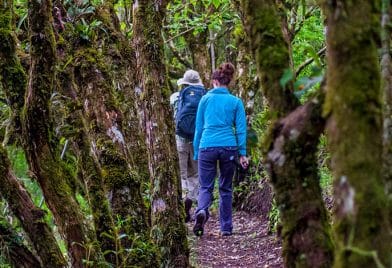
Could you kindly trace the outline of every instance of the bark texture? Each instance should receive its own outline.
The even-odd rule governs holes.
[[[76,155],[79,161],[78,160],[79,175],[81,178],[85,187],[85,197],[87,200],[92,211],[92,215],[94,223],[96,238],[99,243],[99,249],[104,255],[105,260],[110,263],[115,265],[117,261],[114,252],[116,248],[115,242],[115,238],[111,236],[115,226],[107,195],[108,193],[103,180],[98,160],[96,158],[91,150],[93,144],[85,129],[85,124],[87,124],[83,118],[82,112],[79,108],[71,111],[77,117],[74,121],[73,127],[79,127],[79,130],[73,138]],[[81,125],[74,124],[79,121]],[[79,103],[76,99],[75,103]]]
[[[135,1],[133,6],[134,14],[134,33],[133,42],[136,54],[137,83],[135,89],[139,99],[139,104],[142,109],[140,113],[141,124],[146,134],[146,141],[152,192],[151,191],[152,213],[152,238],[161,250],[162,258],[161,267],[189,267],[189,252],[186,237],[186,229],[184,223],[182,208],[180,204],[181,190],[179,180],[178,164],[174,138],[174,128],[168,100],[169,94],[165,74],[165,69],[163,61],[163,41],[159,30],[165,13],[166,1],[157,2],[150,0]]]
[[[137,170],[133,170],[129,164],[129,156],[126,150],[126,141],[122,129],[122,114],[118,109],[113,94],[110,81],[113,79],[108,72],[107,67],[102,60],[102,55],[97,54],[92,50],[85,50],[81,49],[76,57],[81,65],[75,69],[75,76],[78,86],[78,94],[83,105],[83,111],[85,123],[84,127],[91,142],[89,150],[99,166],[101,178],[94,182],[89,180],[88,185],[100,190],[101,194],[92,198],[97,206],[102,202],[109,202],[114,219],[123,223],[120,229],[128,238],[123,240],[123,247],[137,249],[142,243],[149,244],[149,228],[147,222],[146,209],[141,194],[141,182]],[[135,249],[135,254],[129,254],[127,262],[133,265],[147,267],[156,266],[156,256],[153,256],[155,248],[151,245],[145,249],[144,254],[138,254]],[[105,194],[105,188],[111,199],[98,200]],[[91,196],[98,194],[91,187],[89,191]],[[99,209],[100,217],[106,217]],[[150,253],[147,248],[151,249]]]
[[[138,102],[135,90],[136,76],[135,67],[136,69],[136,54],[130,42],[123,36],[118,28],[116,28],[116,23],[112,22],[116,16],[114,11],[111,7],[106,7],[97,14],[111,33],[110,39],[105,40],[106,44],[103,54],[104,60],[108,67],[111,74],[111,78],[116,86],[113,90],[113,94],[118,104],[118,108],[121,112],[122,116],[122,130],[124,133],[127,150],[127,158],[131,167],[140,177],[141,183],[145,183],[149,182],[148,160],[146,156],[145,133],[140,127],[138,115]]]
[[[66,261],[63,256],[57,243],[52,231],[44,219],[46,212],[43,210],[35,206],[30,196],[22,184],[17,179],[12,171],[11,164],[8,158],[6,150],[0,145],[0,188],[1,195],[8,203],[12,212],[19,220],[23,228],[29,237],[32,245],[33,245],[44,267],[66,267]]]
[[[236,63],[236,68],[237,72],[236,79],[236,85],[238,86],[238,90],[237,95],[243,100],[245,107],[247,115],[252,115],[255,107],[255,95],[257,92],[257,80],[253,77],[251,68],[252,64],[253,57],[251,55],[249,38],[245,30],[242,26],[237,26],[234,32],[238,49],[238,53]],[[263,103],[258,103],[258,108],[261,108],[262,104]],[[261,101],[259,95],[259,100]]]
[[[96,30],[96,39],[81,43],[78,34],[72,33],[65,39],[74,40],[69,42],[67,53],[73,63],[67,69],[69,83],[65,88],[68,95],[73,97],[76,104],[74,111],[78,114],[74,120],[71,115],[70,121],[76,120],[81,130],[77,137],[78,150],[85,184],[87,189],[87,197],[92,208],[97,237],[106,260],[116,266],[156,267],[158,262],[156,247],[152,243],[149,236],[148,213],[141,194],[141,184],[145,178],[139,174],[142,164],[135,161],[145,155],[145,151],[136,150],[136,146],[144,143],[137,134],[141,132],[136,114],[132,120],[137,122],[136,126],[125,124],[126,119],[120,109],[134,110],[136,103],[126,102],[129,106],[122,103],[124,96],[122,85],[132,79],[126,71],[133,57],[129,45],[119,30],[118,22],[110,1],[98,7],[91,20],[97,19],[102,22],[105,32]],[[136,140],[133,147],[134,151],[130,153],[128,139]],[[123,127],[136,131],[130,136],[126,136]],[[65,59],[64,64],[69,61]]]
[[[192,33],[187,35],[186,38],[189,48],[191,52],[193,65],[193,69],[199,72],[201,79],[203,83],[206,88],[210,87],[211,83],[210,80],[212,67],[211,69],[211,63],[210,54],[207,47],[206,43],[208,43],[208,35],[209,37],[208,28],[206,30],[196,35]]]
[[[269,104],[273,118],[286,117],[277,121],[273,125],[269,138],[266,142],[265,147],[268,151],[266,157],[266,165],[274,187],[276,202],[281,213],[283,245],[283,256],[286,267],[330,267],[333,259],[333,248],[327,214],[322,198],[317,169],[316,154],[319,137],[324,127],[324,121],[321,116],[321,108],[322,98],[309,103],[294,110],[299,103],[292,93],[291,84],[281,85],[280,80],[285,70],[289,69],[289,52],[282,32],[280,18],[274,1],[240,1],[245,21],[245,27],[248,33],[265,96]]]
[[[286,42],[283,37],[279,14],[275,5],[275,1],[269,0],[261,1],[241,1],[242,12],[244,17],[244,25],[250,39],[250,45],[255,57],[257,69],[260,77],[264,95],[268,100],[271,110],[276,118],[283,116],[297,107],[299,103],[292,93],[292,84],[289,83],[283,87],[279,84],[285,70],[290,70],[290,57]]]
[[[53,86],[56,70],[56,57],[54,36],[52,26],[52,4],[50,0],[36,1],[29,1],[29,30],[31,49],[31,60],[29,78],[25,102],[23,124],[23,131],[24,147],[31,171],[39,182],[49,208],[52,212],[59,229],[67,244],[69,254],[71,258],[73,267],[83,267],[83,260],[86,256],[85,247],[88,240],[86,228],[82,214],[71,189],[68,182],[74,179],[61,161],[60,154],[57,149],[58,144],[53,132],[53,127],[49,103],[53,90]]]
[[[40,262],[28,248],[22,243],[22,239],[16,232],[4,218],[0,218],[0,242],[2,245],[1,250],[3,254],[13,266],[14,267],[26,268],[30,268],[51,267],[49,266],[43,266]]]
[[[332,168],[334,176],[335,214],[335,232],[337,240],[334,267],[373,267],[390,266],[391,260],[392,245],[386,207],[387,203],[382,176],[382,94],[380,84],[380,73],[377,50],[380,28],[380,1],[361,1],[342,1],[324,2],[326,10],[328,23],[327,42],[328,59],[327,82],[327,98],[324,108],[324,113],[332,115],[328,121],[328,135],[332,159]]]
[[[283,246],[283,254],[286,267],[331,267],[333,259],[333,245],[328,217],[322,197],[319,181],[317,162],[317,150],[318,140],[324,128],[325,121],[321,116],[321,109],[323,98],[319,97],[304,105],[299,107],[287,116],[276,123],[273,130],[273,142],[269,149],[267,160],[269,171],[274,188],[276,201],[281,213]]]
[[[208,88],[212,85],[210,79],[212,70],[211,61],[209,50],[207,44],[209,40],[209,30],[207,27],[205,30],[196,34],[192,31],[188,32],[185,36],[185,38],[188,44],[191,54],[193,66],[193,69],[199,72],[202,81],[205,87]],[[195,5],[190,5],[190,8],[194,11],[189,13],[191,14],[193,13],[199,14],[208,12],[202,2],[198,1]]]
[[[384,113],[383,117],[384,121],[383,138],[383,175],[388,201],[390,225],[392,221],[392,169],[390,168],[392,165],[392,66],[390,38],[391,32],[390,24],[391,22],[392,8],[389,0],[382,0],[381,35],[382,48],[381,49],[381,71],[382,85],[384,97]]]

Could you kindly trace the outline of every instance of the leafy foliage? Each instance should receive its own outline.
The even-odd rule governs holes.
[[[217,63],[225,59],[225,49],[230,47],[235,48],[235,43],[233,42],[220,44],[225,36],[229,36],[230,32],[234,30],[234,26],[240,23],[239,17],[230,1],[205,0],[201,1],[194,0],[185,2],[178,0],[169,2],[166,20],[164,28],[167,34],[166,43],[173,42],[176,49],[182,53],[188,53],[187,48],[188,45],[185,40],[184,36],[190,34],[197,36],[202,33],[207,33],[208,35],[207,47],[213,46],[220,51],[216,53],[218,56]],[[223,59],[218,58],[223,56]]]
[[[296,34],[292,44],[293,48],[293,52],[294,66],[297,67],[301,65],[305,61],[311,57],[314,61],[314,65],[320,68],[324,66],[323,59],[317,54],[325,45],[325,37],[323,20],[320,9],[317,9],[311,16],[304,21],[302,26]],[[310,75],[310,69],[305,69],[302,75]]]
[[[294,66],[296,69],[303,68],[297,75],[296,81],[294,83],[295,94],[301,101],[306,101],[308,96],[313,92],[318,89],[319,86],[324,77],[324,72],[325,64],[323,56],[324,54],[323,49],[325,46],[324,24],[323,23],[320,9],[316,8],[308,18],[304,18],[303,24],[296,34],[292,44],[293,48],[293,54]],[[309,64],[304,65],[305,61],[309,61]]]
[[[167,28],[170,35],[175,36],[191,30],[194,35],[203,32],[207,29],[213,30],[215,32],[219,32],[222,28],[223,24],[235,21],[239,19],[232,7],[230,1],[210,0],[196,1],[198,0],[192,0],[185,3],[179,0],[174,0],[168,6],[168,12],[166,28]]]

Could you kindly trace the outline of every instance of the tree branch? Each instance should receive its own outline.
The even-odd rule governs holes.
[[[34,255],[26,246],[21,243],[21,239],[16,232],[5,219],[2,218],[0,221],[0,239],[2,255],[6,257],[11,264],[15,267],[42,267],[39,261]]]
[[[164,41],[164,43],[168,43],[177,38],[195,29],[198,26],[192,26],[194,27],[189,28],[182,32]]]
[[[192,68],[192,63],[182,57],[172,42],[169,42],[167,43],[173,54],[178,60],[178,61],[182,64],[187,68]]]
[[[50,227],[46,223],[44,219],[46,212],[35,206],[29,194],[22,183],[21,184],[12,171],[11,164],[8,158],[6,150],[0,145],[0,195],[6,200],[10,207],[11,211],[19,220],[41,260],[43,265],[47,267],[64,267],[66,261],[63,256]]]
[[[314,58],[310,58],[308,59],[299,66],[295,72],[295,77],[297,77],[301,71],[314,61]],[[326,51],[326,47],[324,47],[318,51],[317,54],[319,56],[321,56]]]

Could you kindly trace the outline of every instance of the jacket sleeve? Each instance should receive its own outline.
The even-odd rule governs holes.
[[[238,148],[240,156],[246,156],[246,143],[247,127],[245,111],[242,101],[238,98],[236,113],[236,118],[235,123],[237,140],[238,144]]]
[[[194,151],[194,160],[198,160],[198,153],[199,149],[200,141],[202,134],[204,122],[205,99],[203,96],[198,106],[196,117],[195,132],[193,143]]]

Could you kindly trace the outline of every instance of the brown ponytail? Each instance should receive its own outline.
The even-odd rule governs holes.
[[[212,77],[213,80],[217,80],[221,85],[228,86],[231,81],[233,77],[235,70],[233,64],[229,63],[224,63],[220,65],[218,69],[213,72]]]

